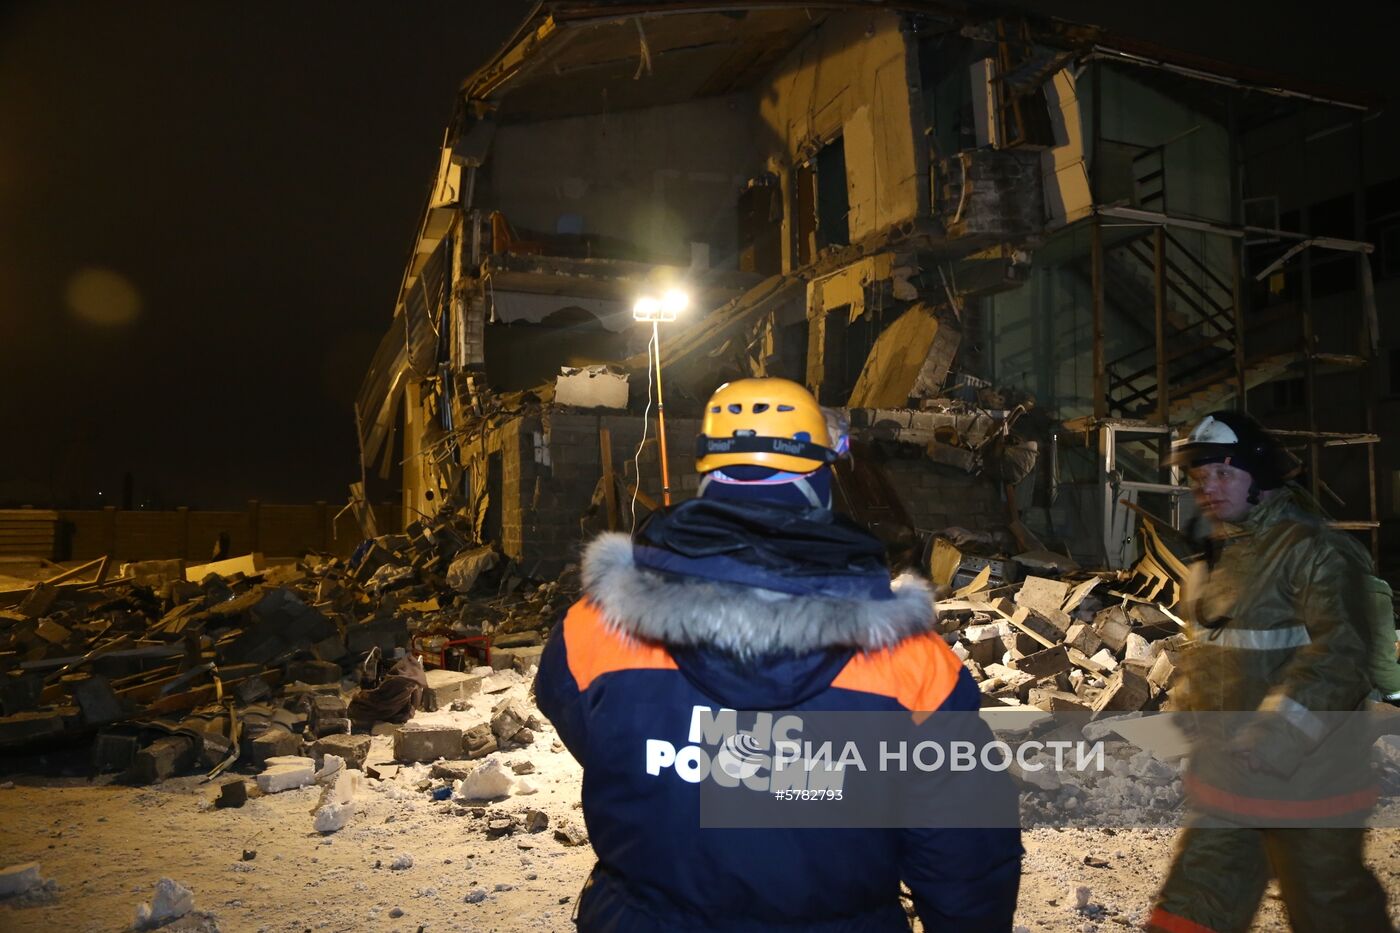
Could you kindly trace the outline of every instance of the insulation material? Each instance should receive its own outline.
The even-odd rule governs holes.
[[[894,321],[876,340],[852,392],[849,406],[863,408],[902,408],[915,393],[919,383],[941,385],[953,357],[947,350],[947,341],[939,342],[937,338],[945,327],[930,307],[924,304],[916,304]],[[926,364],[931,364],[929,373],[925,373]]]
[[[561,367],[561,374],[556,378],[555,404],[586,408],[626,409],[628,400],[628,375],[610,372],[605,366],[592,366],[580,368]]]
[[[1092,207],[1092,196],[1084,160],[1084,134],[1074,78],[1068,70],[1061,69],[1044,87],[1051,121],[1057,145],[1041,153],[1046,220],[1050,226],[1059,226],[1074,222],[1089,214]]]

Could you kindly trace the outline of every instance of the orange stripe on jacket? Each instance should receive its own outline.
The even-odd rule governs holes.
[[[598,607],[585,598],[574,604],[565,617],[563,628],[568,665],[580,691],[584,690],[599,676],[616,671],[645,669],[662,670],[677,670],[677,664],[664,647],[631,638],[608,627]]]
[[[868,654],[858,654],[849,661],[832,683],[833,687],[892,697],[907,709],[917,713],[928,714],[938,709],[953,691],[963,666],[940,636],[929,634],[909,638],[890,648]],[[916,722],[921,722],[927,715],[916,716]]]
[[[1157,907],[1151,915],[1147,923],[1146,929],[1150,931],[1160,931],[1160,933],[1217,933],[1212,928],[1204,926],[1188,919],[1168,912],[1161,907]]]

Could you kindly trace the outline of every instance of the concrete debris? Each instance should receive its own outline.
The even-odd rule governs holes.
[[[7,898],[23,894],[42,884],[43,880],[40,874],[40,864],[36,862],[30,862],[0,869],[0,898]]]
[[[356,735],[330,735],[318,739],[311,747],[314,756],[319,760],[326,756],[334,756],[343,760],[347,768],[362,770],[367,759],[371,743],[371,736],[358,734]]]
[[[1130,593],[1131,572],[1068,575],[1063,578],[1033,575],[989,588],[988,559],[980,562],[982,587],[974,585],[938,602],[943,637],[977,679],[986,706],[1029,706],[1050,712],[1089,711],[1097,713],[1171,708],[1169,691],[1174,677],[1177,655],[1187,638],[1182,624],[1167,606],[1147,603]],[[929,561],[933,572],[954,581],[959,567],[971,560],[953,545],[937,538]]]
[[[463,733],[461,729],[448,726],[424,725],[410,723],[395,731],[393,747],[395,760],[402,762],[429,762],[441,759],[459,757],[463,746]]]
[[[534,738],[530,725],[530,717],[521,703],[517,700],[507,699],[500,702],[493,708],[490,729],[501,749],[531,744]]]
[[[153,783],[196,769],[214,773],[231,767],[265,772],[274,758],[337,755],[351,768],[365,767],[370,730],[382,722],[406,724],[420,711],[467,709],[478,692],[502,693],[534,673],[546,631],[578,593],[577,566],[543,583],[476,541],[475,520],[456,500],[403,530],[364,541],[349,560],[310,554],[295,564],[271,562],[256,553],[200,566],[175,561],[141,561],[80,587],[36,581],[0,595],[0,754],[22,753],[33,747],[91,742],[94,771],[119,772],[134,782]],[[465,738],[450,731],[407,735],[397,753],[407,762],[483,758],[504,745],[487,724]],[[525,745],[533,736],[524,721],[505,739]]]
[[[224,783],[220,789],[220,796],[214,801],[217,808],[241,808],[247,800],[247,783],[241,779],[236,779]]]
[[[586,833],[570,821],[562,820],[556,827],[553,834],[555,839],[564,845],[570,847],[584,845],[588,841]]]
[[[153,900],[149,903],[143,903],[139,905],[132,928],[136,930],[148,930],[157,928],[186,915],[194,909],[194,896],[192,891],[170,878],[162,878],[156,885]]]
[[[313,782],[315,775],[315,763],[313,759],[299,756],[278,756],[267,761],[267,768],[255,778],[259,789],[266,794],[277,793],[305,786]]]

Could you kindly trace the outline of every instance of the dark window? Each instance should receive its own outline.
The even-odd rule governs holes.
[[[846,163],[843,137],[837,137],[822,148],[816,156],[817,237],[819,248],[849,244],[849,198]]]
[[[1302,409],[1306,403],[1306,381],[1302,377],[1274,382],[1273,387],[1273,406],[1276,411],[1294,411]]]

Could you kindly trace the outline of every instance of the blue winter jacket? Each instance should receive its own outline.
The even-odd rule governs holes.
[[[687,579],[637,566],[629,537],[605,534],[590,545],[583,564],[584,597],[570,609],[548,640],[535,686],[537,703],[584,769],[582,808],[598,863],[578,902],[577,925],[585,931],[733,930],[893,931],[910,929],[899,899],[901,881],[909,887],[926,931],[1010,931],[1018,893],[1021,850],[1019,829],[702,828],[700,785],[684,778],[661,749],[683,749],[694,708],[764,711],[875,711],[920,716],[979,707],[980,695],[969,674],[934,630],[933,602],[925,584],[912,576],[898,579],[888,600],[785,594],[718,580]],[[1015,794],[1005,774],[989,776],[988,794]]]

